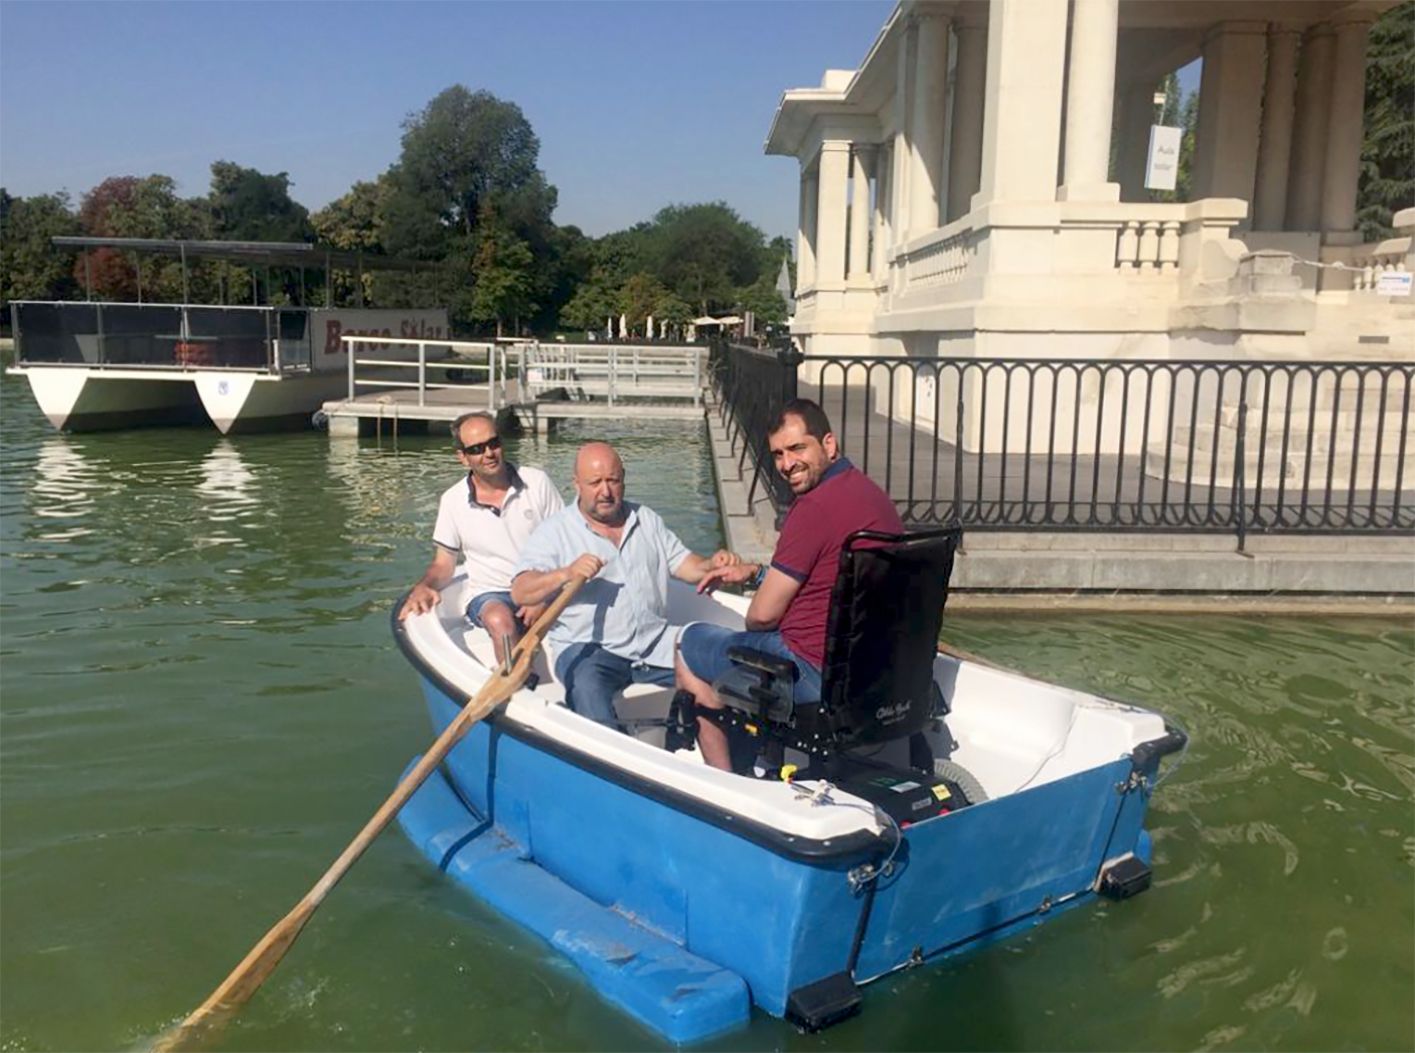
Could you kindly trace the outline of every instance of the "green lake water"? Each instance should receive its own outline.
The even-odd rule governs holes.
[[[227,439],[197,428],[60,436],[38,415],[21,380],[0,383],[0,1049],[133,1049],[196,1005],[345,846],[431,736],[414,678],[388,636],[389,607],[425,566],[437,496],[459,473],[445,440],[331,440],[317,433]],[[1397,621],[1219,617],[958,615],[945,622],[955,644],[1040,677],[1161,709],[1192,731],[1192,750],[1152,803],[1156,886],[1131,902],[1083,906],[1010,941],[871,985],[862,1016],[816,1037],[762,1015],[708,1049],[1413,1049],[1415,1031],[1415,630]],[[442,878],[391,829],[330,896],[289,957],[216,1046],[233,1050],[656,1049],[660,1043],[605,1005],[549,947]],[[696,427],[626,423],[614,436],[626,458],[630,494],[656,507],[694,549],[721,544],[703,438]],[[515,443],[512,455],[564,479],[583,430]]]

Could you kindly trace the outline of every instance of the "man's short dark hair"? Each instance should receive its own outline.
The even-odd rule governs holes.
[[[792,416],[800,418],[804,424],[807,434],[821,441],[832,430],[828,417],[817,403],[809,399],[797,398],[787,401],[768,428],[768,436],[773,435],[787,425],[787,417]]]
[[[462,414],[451,423],[450,430],[455,443],[459,448],[461,443],[460,430],[464,423],[473,419],[480,419],[484,420],[495,428],[496,422],[494,415],[485,411],[473,411]]]

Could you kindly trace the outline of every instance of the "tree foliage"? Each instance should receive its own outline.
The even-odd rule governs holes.
[[[80,234],[81,229],[66,194],[37,195],[27,198],[14,198],[0,187],[0,309],[6,309],[11,300],[64,300],[76,295],[79,287],[73,281],[74,253],[56,251],[51,242],[51,237]]]
[[[213,231],[218,238],[233,240],[250,240],[295,242],[312,240],[314,233],[307,210],[289,197],[290,181],[286,172],[270,175],[226,161],[216,161],[211,167],[210,205]]]
[[[405,120],[400,159],[389,169],[376,206],[376,226],[381,243],[391,253],[434,262],[427,275],[435,292],[449,307],[454,323],[469,324],[523,315],[554,296],[560,278],[553,259],[558,237],[551,218],[557,195],[538,168],[539,142],[520,108],[489,93],[455,85],[438,94],[423,110]],[[388,293],[407,286],[403,281],[391,280],[375,286]],[[485,288],[478,291],[483,266],[487,271]]]
[[[388,173],[389,191],[382,208],[386,242],[393,252],[431,257],[445,254],[450,242],[474,237],[484,206],[494,209],[514,231],[547,221],[556,197],[537,167],[539,143],[520,108],[485,91],[472,92],[459,84],[440,92],[423,110],[405,119],[400,158]]]
[[[533,311],[535,283],[533,279],[534,256],[526,242],[508,229],[498,224],[494,218],[487,216],[479,226],[478,245],[472,261],[473,284],[468,313],[477,320],[495,323],[498,338],[503,334],[505,321],[509,319],[519,320]]]
[[[654,274],[683,300],[696,304],[705,314],[712,305],[731,306],[738,288],[756,280],[760,266],[764,237],[759,229],[743,220],[722,201],[704,204],[667,206],[655,216],[647,236],[647,259]]]
[[[77,215],[84,234],[97,237],[200,239],[211,236],[210,212],[202,199],[182,199],[177,195],[175,182],[168,176],[154,174],[146,177],[122,176],[106,179],[83,196]],[[144,256],[101,247],[76,260],[73,272],[75,281],[81,284],[90,276],[95,295],[105,299],[177,302],[184,296],[180,262],[173,258]]]
[[[752,310],[764,321],[784,321],[785,306],[773,286],[783,258],[790,258],[790,241],[784,237],[767,242],[759,228],[743,220],[723,202],[670,206],[660,210],[651,220],[594,241],[590,271],[558,315],[562,326],[597,331],[609,316],[626,315],[631,326],[641,326],[648,316],[680,327],[699,314]]]
[[[1358,195],[1358,223],[1365,240],[1372,241],[1393,236],[1393,213],[1415,204],[1415,0],[1410,0],[1386,12],[1371,28],[1367,56],[1364,134]]]
[[[309,218],[317,242],[342,250],[376,255],[382,252],[379,221],[379,206],[386,183],[382,181],[356,181],[349,191]],[[357,274],[337,270],[332,279],[335,302],[358,301]],[[373,275],[364,273],[363,302],[372,302],[374,295]]]

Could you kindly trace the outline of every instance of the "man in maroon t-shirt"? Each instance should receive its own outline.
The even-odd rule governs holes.
[[[776,468],[797,495],[784,523],[769,567],[746,563],[709,570],[697,587],[701,593],[723,583],[742,584],[755,581],[758,588],[746,616],[746,633],[697,622],[687,627],[680,637],[676,668],[678,685],[691,692],[701,707],[722,708],[712,684],[732,668],[727,651],[736,645],[754,648],[794,662],[797,672],[794,695],[798,703],[819,702],[829,606],[842,546],[849,534],[865,529],[901,534],[904,528],[889,496],[840,454],[828,420],[817,403],[797,398],[787,403],[769,429],[768,442]],[[730,768],[725,731],[708,719],[699,718],[699,742],[705,761],[719,768]]]

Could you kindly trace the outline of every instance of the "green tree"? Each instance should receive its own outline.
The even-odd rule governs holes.
[[[558,314],[560,325],[565,328],[598,331],[615,311],[615,293],[596,281],[586,281],[580,285],[571,298],[560,310]]]
[[[731,306],[737,288],[754,282],[759,275],[764,236],[758,228],[744,221],[722,201],[704,204],[668,206],[657,213],[647,237],[646,248],[650,272],[684,300],[697,305],[705,313],[713,306]]]
[[[1364,238],[1370,242],[1393,236],[1392,213],[1415,203],[1415,2],[1407,2],[1384,13],[1371,27],[1368,45],[1363,147],[1358,195],[1358,223]]]
[[[539,141],[518,106],[484,91],[472,92],[458,84],[439,93],[422,111],[406,118],[400,158],[388,174],[389,189],[381,208],[385,244],[394,253],[429,258],[444,258],[452,252],[470,250],[484,206],[495,210],[509,229],[529,242],[533,228],[548,228],[556,193],[537,168]]]
[[[535,308],[533,271],[535,258],[524,240],[490,220],[482,223],[478,246],[472,262],[473,285],[468,314],[478,321],[495,322],[497,338],[502,337],[506,319],[514,319],[518,331],[520,318],[530,314]]]
[[[308,211],[289,196],[290,180],[286,172],[270,175],[226,161],[216,161],[211,166],[211,183],[209,196],[213,231],[216,237],[231,240],[278,241],[293,242],[314,240]]]
[[[342,250],[376,255],[382,252],[378,215],[384,183],[358,180],[345,194],[311,216],[310,221],[317,240],[321,243]],[[336,270],[332,280],[335,303],[346,303],[358,299],[357,274]],[[374,301],[374,278],[365,272],[363,294],[366,304]]]
[[[618,298],[618,305],[621,312],[625,314],[630,325],[635,326],[642,324],[650,316],[658,316],[660,312],[659,307],[670,295],[667,289],[652,275],[641,272],[630,277],[621,288]]]
[[[563,312],[583,283],[587,281],[594,267],[594,241],[585,236],[577,226],[554,226],[550,236],[548,249],[537,262],[536,272],[539,280],[536,297],[539,309],[533,318],[537,331],[548,331],[556,326]]]
[[[156,174],[145,177],[122,176],[108,178],[84,195],[77,214],[85,235],[102,237],[181,239],[203,239],[211,236],[210,214],[205,200],[178,198],[172,178]],[[86,254],[96,296],[113,300],[134,300],[140,293],[146,301],[178,302],[183,294],[180,261],[171,257],[123,252],[102,247]],[[74,265],[75,281],[84,282],[85,262],[81,257]]]
[[[0,310],[7,310],[10,300],[62,300],[74,297],[80,289],[73,280],[74,252],[60,252],[52,244],[51,237],[80,234],[81,229],[66,194],[38,195],[26,198],[14,198],[0,187]]]
[[[786,304],[776,288],[775,272],[765,272],[756,281],[740,290],[738,301],[743,311],[750,311],[755,315],[757,323],[778,325],[786,321]]]

